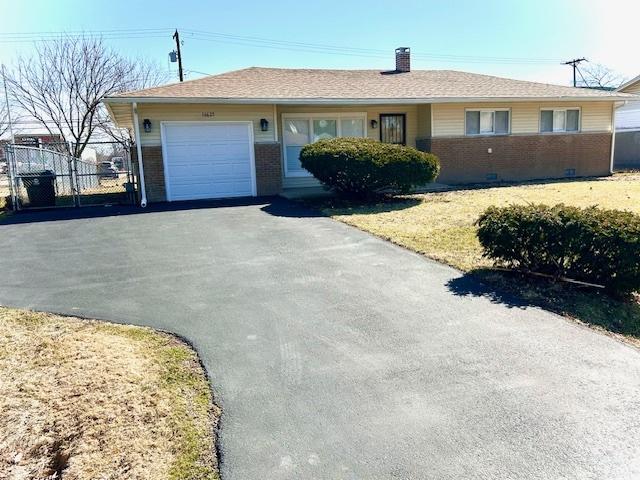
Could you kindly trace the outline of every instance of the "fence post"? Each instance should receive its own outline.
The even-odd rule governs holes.
[[[69,172],[70,185],[73,199],[74,207],[80,207],[79,197],[79,193],[77,190],[77,185],[75,171],[76,171],[75,164],[75,157],[67,157],[68,168]]]
[[[127,173],[127,182],[130,186],[130,191],[128,194],[128,200],[132,205],[136,205],[137,201],[137,195],[138,191],[137,178],[134,169],[131,153],[132,143],[128,140],[126,140],[125,143],[124,153],[125,157]]]
[[[17,190],[17,175],[15,161],[15,150],[8,143],[5,147],[5,152],[7,160],[8,172],[8,181],[10,189],[11,200],[12,204],[12,209],[17,212],[19,209]]]

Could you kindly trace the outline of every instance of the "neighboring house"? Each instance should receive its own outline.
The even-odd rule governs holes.
[[[616,133],[614,163],[614,167],[622,169],[627,168],[640,168],[640,75],[617,88],[617,91],[639,96],[637,101],[630,101],[617,110],[615,126]]]
[[[319,185],[300,165],[299,154],[301,147],[318,139],[339,136],[369,137],[385,142],[405,144],[440,156],[441,166],[440,183],[461,183],[601,175],[610,174],[614,107],[631,95],[543,84],[454,71],[411,71],[409,49],[397,48],[395,71],[250,68],[170,85],[125,93],[104,99],[111,116],[120,127],[133,128],[142,160],[145,198],[154,201],[278,194],[284,189]]]

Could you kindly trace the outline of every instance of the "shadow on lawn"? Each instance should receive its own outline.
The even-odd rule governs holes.
[[[413,207],[422,203],[421,199],[413,197],[391,196],[384,196],[374,200],[355,200],[345,199],[337,197],[308,199],[300,200],[305,206],[322,211],[326,209],[331,211],[331,215],[351,215],[355,214],[360,215],[375,214],[385,212],[391,212]]]
[[[524,308],[530,306],[539,307],[563,315],[575,318],[585,323],[599,326],[613,332],[634,337],[640,340],[640,304],[635,300],[626,300],[614,298],[599,290],[590,288],[576,286],[560,282],[552,282],[546,279],[538,279],[518,273],[501,272],[487,268],[473,270],[458,278],[450,280],[447,286],[455,295],[485,297],[494,302],[514,308]]]

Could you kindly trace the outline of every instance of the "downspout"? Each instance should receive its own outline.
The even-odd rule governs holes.
[[[141,141],[137,108],[137,102],[132,102],[132,109],[134,129],[134,134],[136,142],[136,147],[140,180],[141,196],[140,206],[144,208],[147,206],[146,187],[145,182]]]
[[[610,169],[610,174],[614,173],[615,148],[616,130],[616,110],[621,107],[627,104],[626,100],[620,103],[618,102],[614,102],[612,108],[612,120],[611,118],[612,126],[612,135],[611,148]]]
[[[273,106],[273,110],[274,130],[274,136],[275,142],[278,142],[278,125],[277,110],[277,106],[275,103]]]

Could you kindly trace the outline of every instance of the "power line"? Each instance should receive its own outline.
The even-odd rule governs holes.
[[[251,41],[240,38],[226,37],[210,37],[199,34],[193,34],[187,38],[198,40],[229,44],[244,46],[248,46],[281,50],[325,54],[356,57],[377,58],[388,58],[389,53],[385,51],[379,50],[369,52],[345,50],[340,47],[329,47],[320,45],[311,47],[304,47],[296,45],[287,46],[279,42],[275,43],[271,43],[268,41]],[[413,59],[452,63],[478,63],[509,64],[558,64],[557,60],[534,59],[532,60],[519,60],[514,58],[486,57],[479,57],[431,54],[424,54],[412,52]],[[187,31],[183,31],[188,34],[192,32]]]
[[[97,30],[80,30],[58,31],[23,32],[0,32],[0,38],[17,39],[35,39],[65,36],[92,36],[99,35],[108,36],[129,35],[134,34],[138,35],[159,34],[165,34],[173,30],[166,28],[140,29],[134,29]]]
[[[181,29],[192,40],[206,41],[254,47],[311,53],[371,58],[389,58],[386,50],[289,41],[251,36],[236,35],[200,30],[193,30]],[[55,41],[65,37],[80,38],[98,38],[110,40],[149,38],[163,38],[172,33],[172,29],[159,28],[155,29],[126,29],[112,30],[56,32],[26,32],[0,33],[0,43]],[[541,58],[483,56],[430,53],[421,53],[414,51],[411,55],[416,59],[452,63],[528,64],[557,64],[559,59]]]
[[[219,41],[223,43],[230,41],[241,42],[251,45],[275,48],[293,48],[302,51],[318,51],[322,53],[345,54],[356,56],[379,57],[388,58],[388,50],[364,48],[344,47],[343,46],[286,41],[249,36],[234,35],[198,30],[183,30],[184,33],[190,34],[192,38],[200,40]],[[411,55],[415,58],[433,59],[467,61],[526,63],[557,63],[558,59],[542,58],[472,56],[466,55],[419,53],[414,51]]]
[[[193,70],[187,69],[189,70],[185,70],[185,72],[190,73],[194,73],[202,75],[209,76],[213,75],[213,74],[200,71],[194,70]]]

